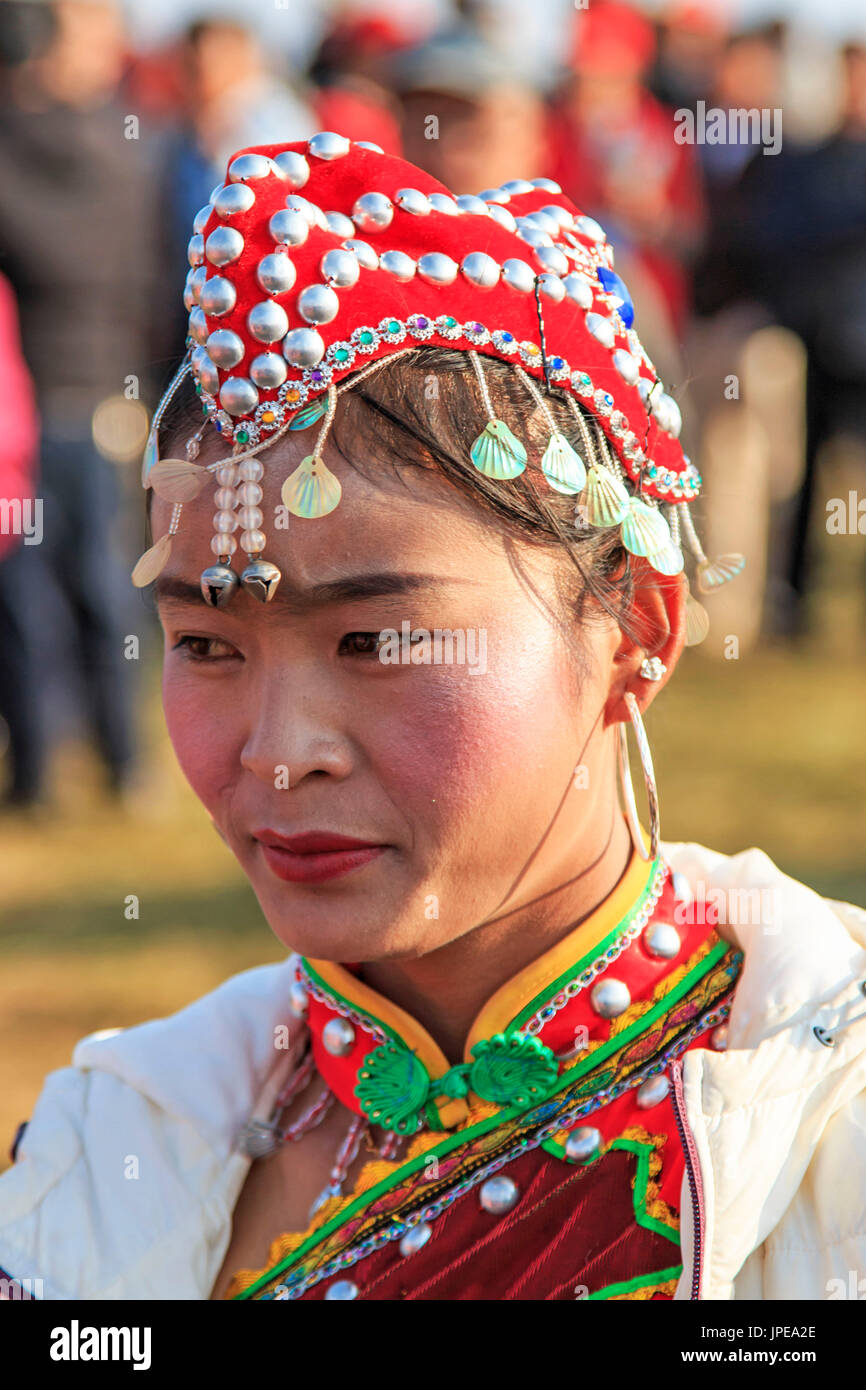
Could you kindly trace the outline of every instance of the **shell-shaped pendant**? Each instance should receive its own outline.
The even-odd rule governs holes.
[[[526,466],[527,456],[525,448],[502,420],[492,419],[471,446],[470,457],[477,470],[486,476],[498,479],[511,479],[523,472]]]
[[[685,646],[689,647],[699,645],[705,638],[709,630],[710,620],[706,609],[690,593],[687,597],[685,610],[686,628]]]
[[[155,431],[151,430],[148,436],[142,459],[141,482],[143,488],[149,486],[149,477],[150,471],[156,463],[158,459],[158,451]]]
[[[659,551],[647,556],[648,563],[658,572],[670,576],[674,576],[682,572],[684,568],[684,558],[682,550],[672,542]]]
[[[340,500],[342,489],[339,480],[327,467],[321,457],[311,455],[304,458],[298,467],[284,482],[281,492],[282,501],[291,513],[302,518],[311,519],[326,515],[335,509]]]
[[[609,527],[621,523],[629,513],[629,495],[620,481],[607,470],[592,465],[588,471],[584,503],[586,520],[592,525],[598,527]]]
[[[582,491],[586,484],[586,469],[583,461],[562,433],[556,431],[551,437],[542,459],[542,470],[550,487],[558,492],[566,494],[576,494]]]
[[[629,512],[622,522],[621,533],[623,544],[628,551],[636,556],[647,557],[663,550],[671,544],[670,530],[666,521],[659,511],[644,502],[640,498],[632,497],[629,503]]]
[[[745,565],[745,557],[739,553],[731,553],[719,556],[712,560],[705,560],[697,565],[697,578],[698,588],[705,593],[709,593],[737,575],[742,571]]]
[[[131,574],[131,579],[134,586],[138,588],[146,587],[159,575],[167,562],[171,551],[172,536],[167,532],[139,558]]]
[[[292,431],[300,431],[304,430],[323,417],[326,412],[328,403],[327,398],[323,397],[296,412],[288,428]]]
[[[167,459],[154,463],[148,475],[148,484],[161,499],[171,503],[187,503],[197,496],[210,476],[206,469],[187,461],[176,459]]]

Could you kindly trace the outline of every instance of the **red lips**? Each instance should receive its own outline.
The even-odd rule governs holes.
[[[260,844],[265,861],[276,877],[288,882],[309,883],[321,882],[347,873],[366,864],[384,852],[386,845],[323,831],[309,831],[287,837],[269,829],[254,832],[254,837]]]

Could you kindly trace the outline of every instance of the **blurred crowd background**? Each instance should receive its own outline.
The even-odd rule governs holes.
[[[0,0],[0,499],[43,499],[41,544],[0,532],[0,858],[0,1042],[16,1073],[0,1106],[0,1136],[81,1034],[174,1009],[236,969],[280,954],[241,878],[174,771],[158,719],[158,641],[151,611],[127,580],[144,535],[138,467],[151,412],[183,349],[182,289],[191,224],[237,147],[334,130],[404,155],[461,194],[545,174],[606,228],[635,302],[640,336],[685,417],[684,442],[704,474],[706,549],[744,551],[747,571],[708,604],[713,626],[704,647],[690,651],[647,722],[659,769],[664,835],[735,851],[756,842],[790,872],[828,893],[866,902],[866,735],[866,15],[855,5],[749,7],[692,0],[627,5],[616,0],[345,3],[281,0],[199,12],[178,3],[144,39],[141,9],[95,0]],[[762,111],[772,153],[742,124],[721,143],[679,142],[683,112]],[[844,498],[847,529],[827,529],[828,501]]]

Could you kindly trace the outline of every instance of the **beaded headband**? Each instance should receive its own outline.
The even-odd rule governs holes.
[[[488,423],[467,452],[477,471],[505,482],[525,471],[528,450],[493,409],[482,366],[484,355],[512,362],[551,430],[539,469],[551,490],[576,497],[576,528],[618,527],[624,547],[667,576],[684,570],[683,537],[696,558],[698,588],[708,592],[741,571],[741,554],[707,560],[687,506],[700,493],[701,477],[678,443],[682,419],[636,335],[630,292],[613,268],[613,250],[596,220],[581,214],[550,179],[514,180],[479,194],[456,197],[422,170],[370,144],[323,131],[306,142],[248,148],[230,159],[226,177],[194,219],[184,302],[190,314],[186,357],[155,412],[143,460],[142,483],[174,506],[168,531],[142,556],[132,574],[137,587],[151,583],[167,561],[185,503],[197,496],[212,473],[216,486],[212,564],[202,574],[202,596],[215,607],[227,602],[240,585],[267,602],[282,576],[265,557],[260,454],[286,433],[321,422],[316,443],[282,486],[282,501],[290,513],[306,520],[326,515],[340,503],[341,484],[321,458],[339,394],[393,358],[422,345],[448,346],[469,353]],[[158,459],[158,431],[167,405],[190,373],[202,403],[205,422],[186,444],[186,459]],[[547,401],[560,391],[571,407],[587,458],[557,429]],[[232,446],[226,457],[204,467],[195,462],[207,422]],[[708,627],[705,610],[689,597],[689,642],[701,641]],[[248,557],[240,576],[230,563],[238,548]]]

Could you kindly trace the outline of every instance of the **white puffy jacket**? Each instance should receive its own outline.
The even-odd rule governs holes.
[[[661,852],[701,895],[711,890],[771,890],[776,910],[773,926],[719,926],[746,954],[732,1010],[728,1051],[689,1050],[674,1076],[688,1152],[681,1202],[683,1271],[677,1299],[829,1299],[866,1295],[866,1021],[852,1021],[866,1012],[866,911],[824,898],[788,877],[756,848],[730,857],[694,844],[666,843]],[[301,1022],[289,1050],[274,1050],[274,1029],[285,1022],[291,961],[246,971],[175,1015],[120,1032],[86,1037],[75,1049],[73,1065],[48,1075],[12,1168],[0,1177],[0,1267],[49,1299],[208,1299],[227,1250],[234,1206],[250,1164],[235,1148],[239,1130],[251,1115],[266,1117],[297,1056],[304,1037]],[[836,1040],[825,1047],[813,1030],[824,1027]]]

